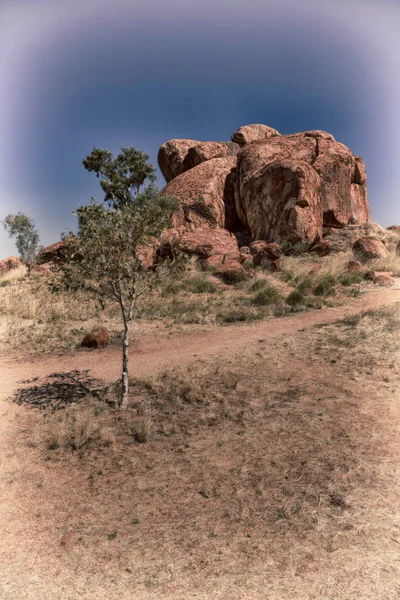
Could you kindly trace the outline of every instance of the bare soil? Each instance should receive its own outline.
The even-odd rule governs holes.
[[[120,374],[120,352],[116,348],[27,360],[23,356],[3,355],[0,366],[0,592],[1,600],[116,599],[140,598],[192,599],[310,600],[397,599],[400,593],[399,378],[398,331],[390,320],[377,323],[369,317],[349,331],[335,325],[338,320],[381,306],[399,306],[400,290],[378,290],[341,306],[253,324],[191,328],[186,332],[139,332],[134,336],[131,360],[132,375],[143,378],[169,372],[145,398],[153,431],[146,443],[136,444],[115,412],[108,414],[108,435],[79,451],[46,448],[34,441],[39,412],[15,405],[9,399],[22,382],[37,377],[39,382],[53,372],[89,369],[92,375],[112,383]],[[160,393],[160,385],[170,389],[174,382],[189,382],[192,400],[171,406]]]

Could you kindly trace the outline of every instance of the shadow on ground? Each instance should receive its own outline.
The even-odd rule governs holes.
[[[77,402],[85,396],[94,392],[97,387],[101,384],[101,381],[90,376],[88,370],[73,370],[68,372],[56,372],[51,374],[43,381],[39,382],[39,378],[35,378],[31,380],[20,381],[21,383],[28,386],[17,390],[12,399],[16,404],[34,407],[42,410],[49,409],[53,411],[59,410]]]

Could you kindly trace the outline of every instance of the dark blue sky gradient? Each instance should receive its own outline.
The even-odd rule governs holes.
[[[24,89],[10,114],[9,124],[15,133],[8,147],[6,165],[9,202],[2,189],[0,215],[21,210],[35,219],[44,244],[59,239],[61,231],[74,226],[73,209],[90,201],[91,196],[102,199],[96,176],[85,172],[81,160],[95,145],[117,152],[121,146],[132,145],[149,153],[155,165],[158,147],[168,139],[182,137],[204,140],[228,140],[234,130],[246,123],[266,123],[284,133],[313,129],[325,129],[363,157],[367,164],[373,219],[389,225],[388,209],[382,210],[379,194],[382,178],[389,177],[391,166],[381,149],[387,142],[387,133],[381,125],[382,89],[372,53],[367,51],[368,31],[345,26],[322,11],[302,10],[294,5],[285,11],[273,2],[269,11],[264,4],[231,2],[211,3],[207,0],[194,8],[181,2],[127,3],[110,3],[98,17],[72,20],[49,44],[45,35],[32,43],[23,57],[21,71],[14,74],[15,87]],[[0,232],[0,257],[14,251],[11,243]],[[159,185],[165,185],[160,174]]]

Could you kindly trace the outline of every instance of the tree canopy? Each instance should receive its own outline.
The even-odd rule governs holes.
[[[39,235],[36,229],[34,221],[30,218],[19,211],[17,214],[10,214],[5,217],[3,221],[3,225],[9,236],[15,238],[15,243],[21,259],[25,262],[28,268],[28,272],[30,273],[32,266],[36,262],[37,256],[41,248],[39,242]]]
[[[152,187],[156,179],[155,170],[149,161],[149,155],[132,147],[122,147],[120,152],[115,158],[110,151],[95,147],[92,151],[83,161],[85,168],[90,172],[95,172],[98,178],[100,178],[100,184],[105,194],[104,200],[115,208],[123,206],[130,203],[136,199],[140,193],[142,187],[146,185]]]

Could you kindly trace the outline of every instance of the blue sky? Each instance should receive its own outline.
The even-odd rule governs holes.
[[[59,240],[61,232],[74,227],[73,209],[90,201],[91,196],[102,198],[96,177],[83,169],[82,160],[95,145],[117,152],[121,146],[132,145],[149,153],[155,165],[158,147],[169,138],[184,137],[202,140],[228,140],[235,129],[246,123],[265,123],[284,133],[313,129],[327,130],[366,160],[372,219],[384,225],[400,224],[399,182],[400,96],[399,70],[400,54],[400,4],[391,0],[240,0],[68,0],[0,0],[0,75],[3,87],[0,102],[0,220],[6,213],[21,211],[35,219],[44,245]],[[14,243],[0,230],[0,258],[15,253]]]

